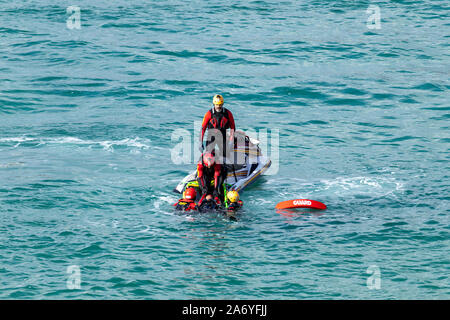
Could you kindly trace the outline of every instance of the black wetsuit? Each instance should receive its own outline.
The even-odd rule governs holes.
[[[201,212],[205,212],[218,210],[220,208],[217,204],[213,199],[209,200],[204,200],[200,205],[198,208],[198,211]]]

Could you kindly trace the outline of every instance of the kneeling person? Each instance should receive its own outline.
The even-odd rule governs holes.
[[[200,190],[201,188],[202,196],[199,202],[200,205],[206,196],[212,194],[215,200],[219,205],[221,202],[221,197],[223,201],[223,196],[222,189],[224,177],[224,170],[221,164],[216,163],[214,153],[206,153],[202,154],[201,159],[197,166],[197,179]],[[211,185],[211,181],[215,181],[213,185]]]

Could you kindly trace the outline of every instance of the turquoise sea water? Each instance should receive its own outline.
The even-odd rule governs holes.
[[[450,188],[449,1],[119,1],[0,1],[0,299],[450,299],[449,220]],[[178,142],[171,137],[178,128],[194,133],[194,121],[201,121],[215,93],[223,94],[240,130],[279,130],[278,168],[241,193],[245,207],[236,223],[217,215],[191,216],[176,215],[171,206],[178,196],[171,191],[195,164],[173,164],[170,153]],[[322,201],[329,206],[325,212],[299,212],[290,216],[278,214],[273,207],[281,200],[307,198]],[[69,29],[67,8],[72,5],[80,6],[81,29]],[[380,29],[370,28],[368,7],[379,6]],[[79,267],[81,284],[73,290],[73,275],[67,272],[71,266]]]

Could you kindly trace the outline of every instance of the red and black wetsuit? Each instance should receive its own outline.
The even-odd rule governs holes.
[[[216,163],[209,168],[203,163],[203,156],[197,166],[197,179],[200,189],[202,193],[202,197],[198,204],[200,204],[207,194],[211,194],[217,196],[221,194],[221,186],[223,182],[222,175],[222,165]],[[214,184],[215,185],[211,186],[211,182],[214,178]]]
[[[219,112],[216,111],[214,107],[207,111],[203,119],[200,137],[200,141],[202,144],[205,132],[208,128],[208,135],[206,143],[206,147],[213,143],[211,147],[213,149],[216,143],[219,147],[219,154],[222,154],[225,159],[226,155],[226,130],[229,129],[235,131],[235,123],[234,118],[232,114],[228,109],[224,108]],[[216,136],[220,137],[219,133],[221,134],[222,140],[222,145],[217,141]]]
[[[198,210],[198,208],[194,201],[189,199],[181,199],[176,203],[174,205],[177,210],[188,211],[194,210]]]
[[[229,204],[227,209],[229,210],[227,211],[235,211],[241,208],[243,204],[243,201],[241,200],[237,201],[239,202],[231,203]]]

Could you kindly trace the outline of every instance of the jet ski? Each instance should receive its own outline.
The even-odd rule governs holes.
[[[258,179],[271,165],[271,161],[268,157],[264,156],[259,146],[260,142],[259,141],[248,136],[242,131],[236,131],[234,135],[234,144],[233,148],[229,147],[227,148],[228,152],[226,159],[221,163],[224,163],[227,170],[227,176],[225,180],[224,185],[227,191],[232,190],[240,192]],[[182,194],[187,186],[195,186],[197,177],[197,170],[194,170],[180,181],[180,182],[173,191]]]

